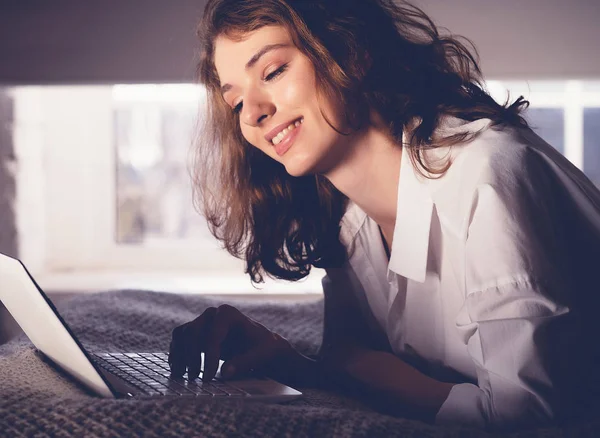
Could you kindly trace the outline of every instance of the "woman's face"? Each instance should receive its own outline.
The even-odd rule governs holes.
[[[275,160],[283,164],[290,175],[299,176],[311,173],[325,173],[341,161],[347,137],[341,135],[331,128],[321,113],[321,108],[335,127],[343,131],[345,127],[341,125],[343,112],[332,103],[318,96],[314,67],[310,60],[294,45],[286,29],[280,26],[266,26],[244,36],[242,41],[233,41],[222,34],[215,42],[215,65],[219,76],[223,98],[240,120],[241,133],[247,141]]]

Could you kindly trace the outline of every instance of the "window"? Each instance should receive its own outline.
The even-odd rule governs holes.
[[[193,209],[188,175],[189,155],[197,117],[205,96],[201,87],[187,84],[165,85],[48,86],[17,87],[10,89],[14,102],[14,136],[19,162],[19,189],[21,234],[27,260],[36,260],[41,270],[57,271],[100,270],[166,270],[243,276],[244,264],[223,251],[209,233],[203,220]],[[600,81],[489,81],[487,85],[492,97],[501,102],[506,101],[508,90],[512,101],[521,94],[532,103],[525,116],[539,135],[559,150],[577,166],[584,170],[596,183],[600,185]],[[312,284],[316,285],[323,272],[316,269]]]
[[[584,159],[584,171],[599,188],[600,186],[600,81],[589,81],[584,83],[583,90],[586,97],[586,104],[583,110],[583,137]]]
[[[564,141],[565,130],[564,121],[564,108],[538,108],[534,107],[527,109],[524,113],[525,118],[533,130],[548,143],[564,154],[565,150]]]
[[[584,171],[597,186],[600,187],[600,105],[596,107],[588,107],[584,109],[583,128],[584,165]]]
[[[14,89],[16,147],[24,154],[40,155],[41,160],[29,175],[23,175],[29,191],[37,190],[39,205],[29,205],[28,216],[34,208],[44,217],[43,236],[46,246],[45,263],[48,270],[99,269],[179,269],[208,272],[243,272],[243,264],[220,249],[216,241],[209,237],[199,218],[190,227],[200,229],[194,239],[168,237],[172,217],[161,214],[176,195],[188,198],[176,202],[190,205],[189,209],[177,213],[179,217],[193,217],[190,198],[182,177],[170,178],[173,185],[181,184],[183,190],[179,193],[164,182],[165,172],[186,174],[186,163],[180,150],[189,150],[191,141],[171,135],[164,142],[162,122],[170,129],[167,121],[175,109],[181,115],[179,129],[189,118],[189,99],[180,103],[174,96],[189,92],[189,86],[161,86],[132,87],[133,93],[145,97],[146,101],[133,98],[118,87],[108,86],[32,87]],[[135,222],[144,223],[146,233],[135,235]],[[185,143],[178,149],[165,149],[179,141]],[[165,103],[156,99],[162,95],[167,96]],[[132,225],[128,228],[124,225],[128,220]],[[136,203],[143,204],[143,208],[135,207]],[[165,190],[158,196],[158,188]]]
[[[117,287],[135,287],[186,292],[229,293],[255,292],[244,270],[244,263],[228,254],[210,234],[204,221],[192,207],[188,168],[193,129],[204,97],[201,89],[194,85],[173,85],[73,86],[17,87],[10,89],[14,107],[13,137],[18,158],[17,186],[20,245],[21,257],[42,283],[53,290],[59,290],[65,285],[74,290],[93,290]],[[278,294],[319,293],[323,271],[316,269],[304,282],[292,283],[268,279],[260,290]]]
[[[530,103],[530,107],[524,114],[531,126],[541,137],[560,151],[575,165],[581,169],[593,180],[597,183],[598,179],[593,170],[599,168],[598,159],[600,144],[595,139],[595,147],[593,137],[598,138],[594,130],[592,120],[595,109],[600,108],[600,81],[586,81],[570,80],[568,81],[492,81],[487,83],[488,88],[493,97],[500,102],[506,102],[508,92],[512,100],[522,94]]]
[[[202,219],[193,207],[188,165],[199,112],[198,104],[204,102],[204,95],[200,87],[189,85],[163,86],[146,85],[142,86],[113,86],[114,144],[116,175],[116,240],[119,245],[136,244],[151,246],[161,242],[178,240],[209,241],[211,237]]]

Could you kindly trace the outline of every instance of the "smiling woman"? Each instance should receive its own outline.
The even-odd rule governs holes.
[[[213,308],[173,331],[171,362],[175,373],[195,374],[203,351],[208,369],[224,357],[224,378],[259,370],[293,381],[295,376],[309,376],[315,384],[356,390],[370,401],[384,399],[385,411],[434,421],[505,430],[573,420],[600,392],[600,379],[595,378],[600,346],[583,344],[585,338],[599,335],[595,267],[600,257],[600,193],[586,176],[531,130],[521,112],[529,104],[523,97],[499,105],[485,89],[474,48],[454,37],[443,36],[425,13],[410,4],[388,0],[209,0],[199,30],[201,43],[200,82],[207,88],[207,116],[197,144],[196,197],[213,233],[230,253],[242,259],[253,282],[262,282],[265,275],[292,281],[306,277],[314,267],[324,268],[325,323],[322,350],[317,359],[302,356],[289,342],[230,307]]]
[[[442,173],[446,167],[441,162],[436,169],[421,153],[422,147],[445,146],[468,139],[466,134],[437,139],[435,146],[427,143],[442,114],[459,116],[469,121],[489,115],[497,124],[505,120],[524,125],[518,110],[527,103],[519,98],[511,107],[498,105],[480,86],[480,71],[472,55],[458,39],[442,38],[424,12],[409,5],[400,7],[391,2],[313,2],[290,3],[269,1],[259,5],[233,1],[209,2],[198,31],[203,44],[199,69],[200,80],[207,88],[207,116],[198,147],[196,173],[197,200],[215,236],[222,240],[228,251],[246,260],[252,279],[261,282],[263,271],[279,278],[294,280],[307,276],[311,266],[326,267],[330,261],[335,265],[346,256],[335,233],[348,198],[344,194],[360,182],[337,165],[343,160],[362,161],[360,144],[376,143],[398,158],[399,150],[394,144],[402,141],[403,128],[421,118],[422,123],[411,132],[410,160],[430,173]],[[270,137],[298,120],[303,128],[275,147]],[[382,230],[389,244],[392,239],[393,217],[381,217]],[[270,223],[269,231],[261,228],[263,223]],[[364,129],[369,125],[378,126],[376,130]],[[387,188],[388,199],[395,195]]]

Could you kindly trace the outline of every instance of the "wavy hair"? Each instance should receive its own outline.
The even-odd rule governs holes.
[[[448,115],[471,121],[483,118],[492,119],[492,125],[508,124],[527,126],[520,113],[529,103],[521,96],[513,103],[498,104],[485,90],[475,48],[468,40],[454,36],[442,36],[433,21],[420,9],[407,3],[388,0],[209,0],[198,28],[200,44],[199,81],[207,89],[207,105],[197,142],[194,172],[195,203],[208,222],[210,231],[231,254],[246,261],[246,271],[254,282],[263,282],[263,275],[296,281],[309,274],[312,267],[338,267],[349,257],[339,238],[340,222],[349,200],[321,175],[291,177],[284,167],[248,143],[241,134],[239,119],[222,99],[219,79],[214,63],[215,40],[220,34],[236,40],[266,25],[279,25],[286,28],[297,48],[309,58],[317,73],[317,92],[340,102],[346,110],[347,126],[356,131],[370,122],[370,110],[375,110],[383,119],[393,139],[400,145],[403,131],[410,132],[406,146],[413,165],[427,177],[434,178],[444,174],[451,163],[435,167],[426,158],[426,150],[471,141],[475,134],[463,133],[438,139],[434,134],[442,116]]]

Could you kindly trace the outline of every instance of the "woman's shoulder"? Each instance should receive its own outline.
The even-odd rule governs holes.
[[[474,191],[483,185],[506,189],[513,188],[526,181],[532,182],[550,173],[563,173],[571,176],[579,172],[562,154],[527,127],[504,125],[495,125],[488,119],[480,119],[473,122],[464,122],[445,130],[446,134],[467,133],[474,136],[471,141],[445,148],[439,151],[433,150],[434,158],[445,156],[450,160],[451,165],[444,176],[433,181],[433,186],[452,188],[453,184],[462,191]]]
[[[559,152],[533,132],[530,128],[504,125],[493,125],[490,120],[482,119],[473,122],[463,122],[448,130],[449,134],[467,132],[475,134],[472,141],[439,150],[432,149],[435,158],[445,157],[450,160],[451,165],[442,177],[422,180],[428,187],[437,211],[447,225],[461,235],[467,233],[468,227],[477,204],[481,202],[481,194],[491,195],[499,210],[505,211],[508,216],[521,209],[521,204],[528,203],[533,199],[542,204],[552,202],[556,195],[552,190],[559,186],[565,186],[564,192],[587,189],[590,193],[595,190],[589,180]]]
[[[466,174],[473,175],[478,181],[492,183],[499,180],[514,178],[532,171],[531,166],[535,157],[563,166],[566,159],[554,148],[534,133],[530,128],[500,124],[495,126],[490,119],[480,119],[473,122],[468,122],[451,129],[444,130],[449,134],[456,133],[467,133],[474,136],[471,141],[449,147],[449,157],[452,162],[447,175],[458,174]]]
[[[426,186],[419,192],[429,193],[440,214],[448,216],[450,224],[455,219],[462,222],[463,215],[469,208],[478,188],[485,184],[498,188],[515,186],[520,179],[532,177],[533,167],[529,155],[539,153],[551,156],[559,153],[528,129],[508,126],[494,126],[490,119],[480,119],[473,121],[466,121],[453,117],[445,116],[436,131],[436,135],[447,136],[458,134],[467,134],[473,137],[471,141],[447,147],[441,147],[425,150],[423,154],[426,162],[435,165],[450,160],[451,165],[443,175],[427,177],[413,166],[401,166],[408,173],[412,167],[412,175],[400,175],[399,190],[411,190],[418,186]],[[355,203],[349,201],[341,221],[340,238],[345,245],[352,242],[369,221],[366,213]],[[403,160],[410,160],[408,153],[403,153]]]

